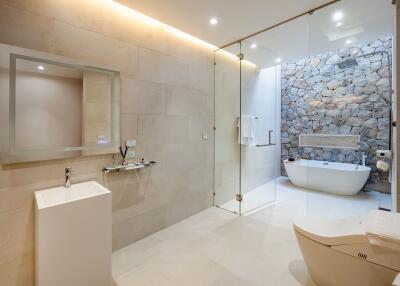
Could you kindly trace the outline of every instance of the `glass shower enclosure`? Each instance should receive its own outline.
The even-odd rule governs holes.
[[[254,50],[254,43],[250,40],[245,40],[215,51],[215,134],[214,165],[215,169],[214,196],[214,205],[218,207],[241,215],[250,213],[275,202],[276,198],[276,189],[275,180],[279,172],[279,155],[277,151],[280,147],[279,139],[280,129],[280,120],[277,111],[279,107],[280,92],[279,71],[277,67],[262,69],[255,63],[245,57]]]
[[[252,213],[278,201],[275,210],[285,208],[284,212],[290,212],[295,216],[302,214],[320,217],[336,218],[367,213],[371,209],[391,209],[390,158],[379,157],[378,149],[390,154],[392,147],[391,109],[392,105],[392,75],[391,71],[393,26],[392,3],[375,0],[342,0],[303,14],[216,50],[214,54],[214,98],[215,118],[214,151],[214,206],[243,215]],[[357,171],[360,165],[371,170],[365,185],[354,195],[345,196],[313,186],[313,179],[320,181],[319,170],[341,167]],[[295,161],[303,167],[302,184],[295,184],[287,175],[286,167]],[[335,22],[332,17],[338,13],[343,17],[342,22]],[[310,138],[319,142],[315,143],[306,142],[300,138]],[[332,138],[334,145],[325,144],[326,138]]]

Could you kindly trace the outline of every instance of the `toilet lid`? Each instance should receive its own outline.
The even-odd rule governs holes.
[[[312,218],[306,217],[308,218],[297,219],[294,223],[294,229],[296,231],[312,240],[328,246],[334,246],[348,244],[368,243],[368,239],[365,233],[365,217],[356,217],[347,219],[333,220],[330,221],[325,219]]]

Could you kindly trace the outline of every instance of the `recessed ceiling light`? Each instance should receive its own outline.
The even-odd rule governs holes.
[[[42,71],[43,69],[44,71],[44,66],[40,65],[37,67],[37,69]]]
[[[210,24],[210,25],[214,26],[218,24],[218,19],[214,17],[212,18],[211,18],[209,22]]]
[[[346,45],[352,44],[353,41],[351,39],[347,39],[345,42]]]
[[[253,49],[257,48],[257,44],[255,43],[253,43],[253,45],[252,43],[250,47]]]
[[[275,59],[276,64],[277,63],[279,63],[283,60],[282,59],[278,57],[278,58]]]
[[[336,12],[332,15],[333,22],[334,21],[338,21],[342,20],[342,19],[344,15],[342,11],[338,11]]]
[[[344,25],[343,24],[342,22],[338,22],[336,25],[336,27],[340,27]]]

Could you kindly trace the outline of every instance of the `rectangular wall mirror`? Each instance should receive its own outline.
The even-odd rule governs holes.
[[[111,153],[116,152],[119,145],[119,114],[118,110],[119,94],[119,72],[108,68],[85,64],[76,61],[19,48],[1,44],[0,49],[0,117],[0,129],[2,141],[1,148],[1,163],[12,163],[64,158]]]

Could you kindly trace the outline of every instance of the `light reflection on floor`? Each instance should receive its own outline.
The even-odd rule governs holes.
[[[294,187],[286,178],[278,178],[277,183],[276,204],[255,213],[244,216],[239,216],[222,209],[211,208],[128,246],[113,253],[113,275],[115,285],[120,286],[263,286],[307,286],[311,285],[307,278],[307,269],[297,244],[292,227],[293,220],[300,216],[313,215],[329,218],[339,218],[368,213],[370,209],[379,208],[379,199],[384,204],[390,202],[390,196],[383,199],[376,193],[361,193],[353,197],[336,196],[318,192],[312,192]],[[249,202],[257,202],[256,198],[262,194],[262,187],[253,196]],[[249,203],[249,208],[254,206]]]

